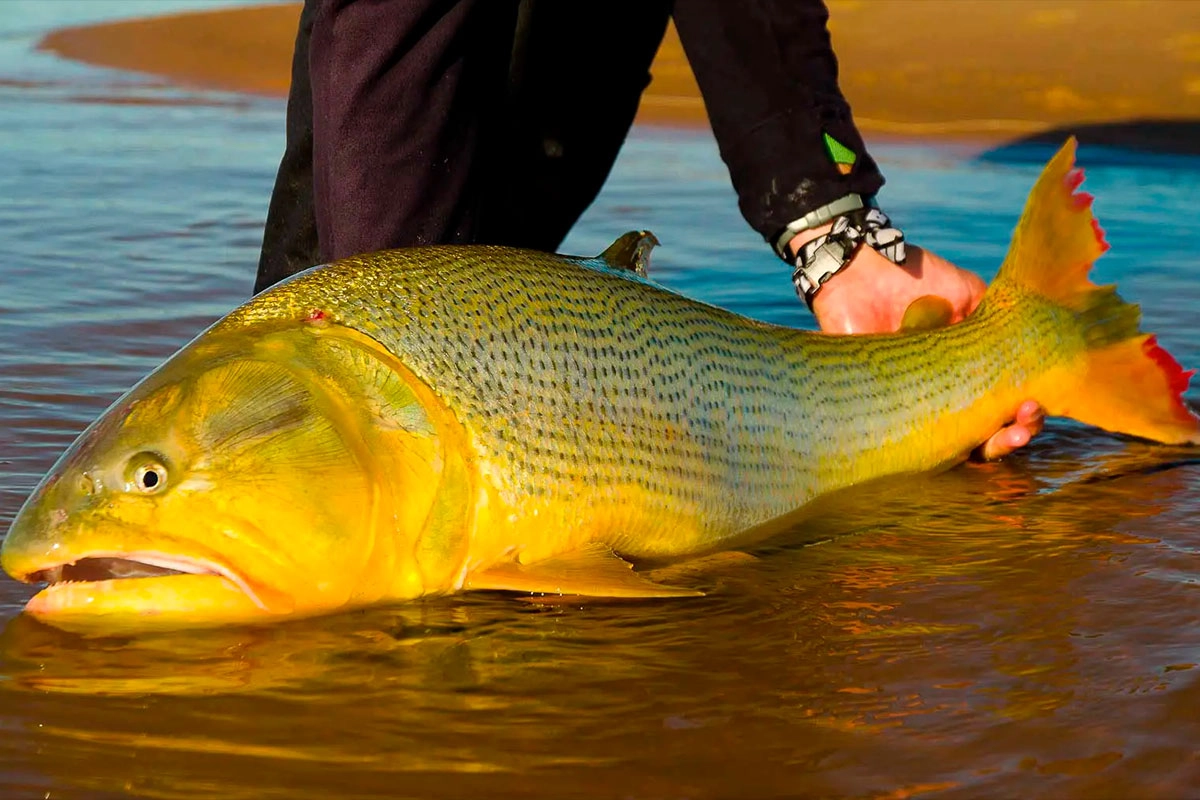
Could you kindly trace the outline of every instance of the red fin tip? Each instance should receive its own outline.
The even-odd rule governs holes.
[[[1195,374],[1195,370],[1185,371],[1172,355],[1158,344],[1155,336],[1151,335],[1144,340],[1143,351],[1162,371],[1170,390],[1181,409],[1188,414],[1187,406],[1183,403],[1182,396],[1189,386],[1191,377]]]
[[[1105,237],[1105,232],[1099,222],[1093,217],[1091,221],[1092,226],[1097,242],[1101,249],[1102,253],[1107,251],[1111,248]]]
[[[1071,194],[1083,183],[1085,176],[1083,168],[1073,167],[1068,170],[1064,178],[1064,183]]]

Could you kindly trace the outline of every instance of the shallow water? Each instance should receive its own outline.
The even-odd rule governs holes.
[[[258,629],[89,642],[18,616],[32,589],[0,578],[0,795],[18,797],[628,797],[1183,796],[1200,781],[1194,743],[1200,731],[1200,532],[1196,524],[1200,453],[1146,445],[1062,423],[1004,463],[962,466],[946,474],[895,481],[841,497],[790,539],[691,577],[709,596],[693,601],[534,605],[494,594],[458,597]],[[142,77],[85,68],[29,52],[47,26],[145,9],[147,3],[5,3],[0,43],[0,531],[63,447],[112,399],[250,291],[263,217],[281,143],[282,103],[224,95],[183,93]],[[566,250],[595,253],[626,228],[649,227],[665,242],[651,266],[659,279],[676,289],[771,321],[810,325],[781,268],[739,219],[723,168],[707,135],[645,130],[635,134],[600,201],[572,235]],[[1145,305],[1148,325],[1185,364],[1200,364],[1193,201],[1200,160],[1088,150],[1081,155],[1113,248],[1096,270]],[[984,160],[966,148],[891,145],[876,149],[892,182],[883,200],[913,238],[991,277],[1026,192],[1048,151],[1027,148]]]

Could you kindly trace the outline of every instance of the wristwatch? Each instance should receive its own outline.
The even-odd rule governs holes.
[[[838,216],[873,204],[873,198],[865,199],[857,193],[851,193],[813,210],[804,216],[789,223],[776,238],[774,248],[779,257],[787,261],[791,261],[787,248],[792,238],[803,231],[818,227],[829,222]]]
[[[851,194],[815,210],[788,225],[776,240],[776,250],[783,259],[795,264],[792,280],[798,294],[811,310],[813,299],[824,283],[846,266],[859,247],[865,243],[896,264],[902,264],[907,260],[903,234],[877,206],[873,199]],[[788,258],[786,248],[791,239],[802,232],[833,220],[833,226],[829,233],[817,237],[801,246],[793,259]]]

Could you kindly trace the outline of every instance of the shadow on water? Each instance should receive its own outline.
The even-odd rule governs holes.
[[[1120,122],[1078,124],[1050,129],[1019,138],[983,153],[979,157],[983,162],[1042,165],[1068,137],[1074,134],[1086,151],[1088,165],[1157,166],[1167,161],[1180,167],[1200,170],[1200,120],[1145,119]]]

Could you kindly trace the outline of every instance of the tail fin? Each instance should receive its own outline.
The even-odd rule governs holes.
[[[1082,331],[1085,344],[1082,380],[1038,398],[1052,415],[1067,416],[1102,428],[1167,443],[1200,442],[1200,421],[1181,400],[1193,372],[1187,372],[1150,336],[1139,331],[1140,311],[1136,305],[1125,303],[1111,286],[1097,286],[1087,278],[1094,261],[1108,249],[1103,232],[1091,213],[1092,196],[1075,191],[1083,181],[1083,172],[1073,166],[1076,142],[1072,136],[1045,168],[1032,190],[994,287],[1001,296],[1015,286],[1025,293],[1039,295],[1071,310]]]

